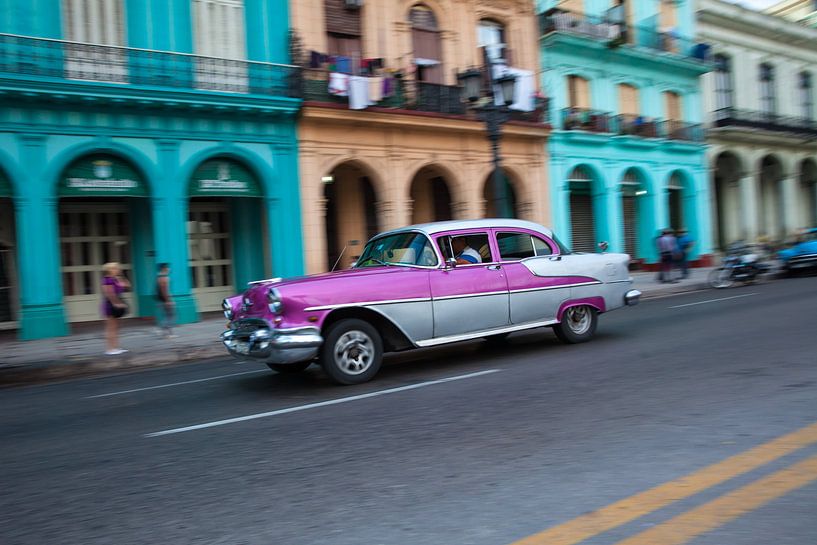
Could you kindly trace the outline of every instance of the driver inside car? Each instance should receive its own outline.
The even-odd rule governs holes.
[[[451,241],[451,246],[455,256],[456,263],[465,265],[472,264],[477,264],[482,262],[481,254],[469,246],[466,237],[453,237]]]

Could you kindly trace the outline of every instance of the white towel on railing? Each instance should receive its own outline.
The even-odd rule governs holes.
[[[535,83],[533,71],[511,68],[507,71],[516,77],[513,100],[512,104],[508,107],[512,109],[528,112],[535,110],[535,102],[534,98],[535,92]]]
[[[347,96],[348,94],[349,75],[341,73],[334,72],[330,73],[329,86],[329,94],[336,96]]]
[[[355,110],[366,109],[369,105],[369,83],[367,77],[359,76],[351,76],[349,79],[349,108]]]

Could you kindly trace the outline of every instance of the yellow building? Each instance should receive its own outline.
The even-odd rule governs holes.
[[[546,142],[549,132],[543,100],[531,97],[536,91],[538,55],[533,2],[526,1],[368,0],[297,0],[290,3],[296,57],[307,66],[304,77],[305,101],[299,124],[299,142],[302,212],[307,271],[313,273],[331,269],[339,258],[338,268],[347,267],[359,253],[367,238],[376,232],[418,222],[486,217],[493,215],[491,186],[492,156],[485,126],[461,99],[456,74],[501,58],[518,79],[511,119],[503,126],[501,149],[503,169],[514,216],[547,224],[550,220],[546,167]]]

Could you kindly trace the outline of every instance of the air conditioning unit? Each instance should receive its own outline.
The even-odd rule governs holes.
[[[347,10],[348,9],[360,9],[363,5],[363,1],[365,0],[344,0],[344,4]]]

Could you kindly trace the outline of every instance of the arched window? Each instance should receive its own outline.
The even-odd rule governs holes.
[[[728,56],[721,54],[714,55],[715,79],[715,106],[716,110],[721,110],[733,107],[733,82],[731,68],[731,60]]]
[[[419,3],[410,9],[409,20],[412,26],[412,34],[415,64],[417,69],[417,81],[442,84],[444,79],[442,55],[442,40],[436,16],[430,8]]]
[[[774,74],[774,67],[768,63],[760,64],[759,71],[760,95],[760,108],[761,112],[768,115],[772,115],[776,113],[775,81]]]
[[[484,48],[489,60],[494,61],[501,59],[505,60],[507,64],[511,64],[506,44],[506,35],[504,25],[496,21],[488,19],[483,19],[479,21],[477,29],[477,44],[479,48]]]
[[[581,76],[575,75],[568,75],[568,96],[569,106],[573,108],[588,109],[590,108],[590,98],[589,81]]]
[[[802,115],[806,120],[813,120],[813,94],[811,73],[803,71],[799,75],[799,86],[800,103]]]

